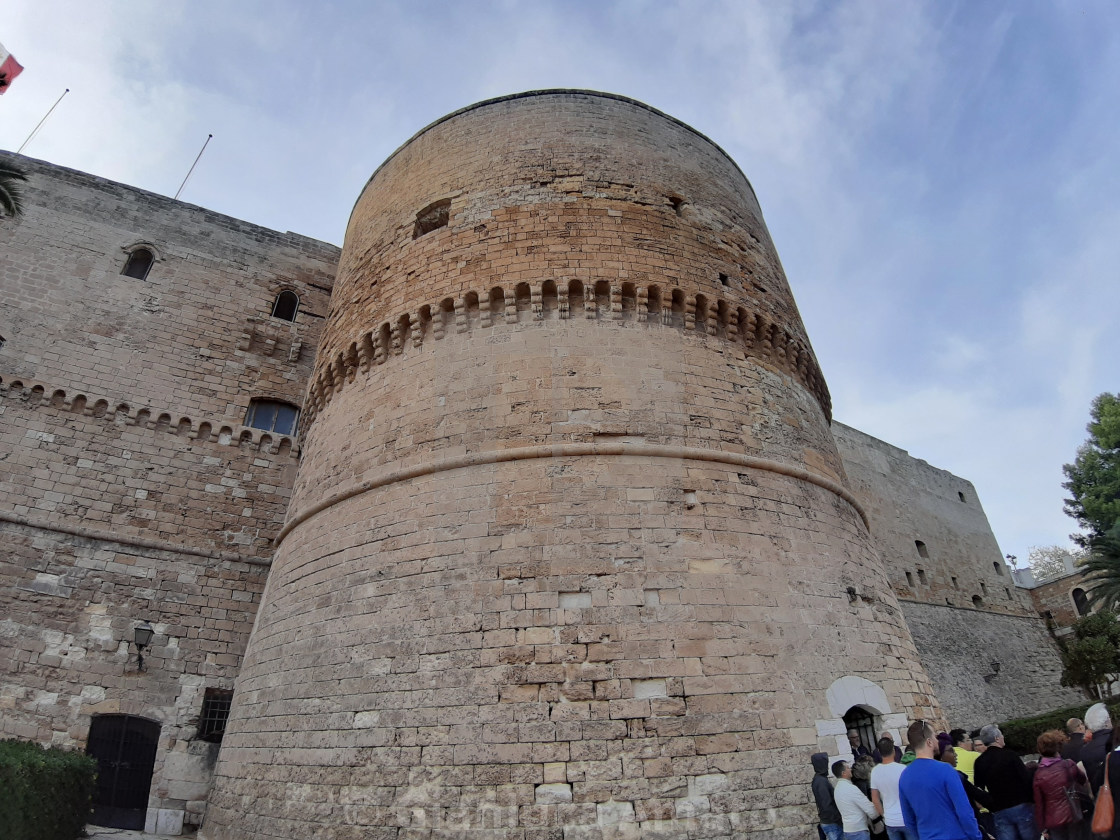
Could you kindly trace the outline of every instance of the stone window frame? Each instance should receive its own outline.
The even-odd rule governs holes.
[[[274,320],[283,321],[287,323],[295,323],[298,317],[303,301],[297,289],[289,285],[276,288],[269,314],[269,317]],[[289,294],[295,297],[296,302],[291,319],[284,318],[275,314],[281,298],[284,294]]]
[[[129,245],[121,246],[122,252],[126,255],[124,263],[120,267],[118,274],[122,276],[145,281],[150,277],[151,271],[157,264],[165,260],[162,254],[156,246],[150,242],[145,240],[138,240]],[[147,250],[152,256],[152,261],[143,277],[137,278],[124,273],[134,253],[140,250]]]
[[[847,675],[834,681],[826,691],[825,698],[831,718],[815,721],[819,749],[829,752],[829,767],[836,760],[852,761],[854,757],[847,739],[847,727],[843,719],[850,709],[857,706],[871,714],[876,724],[876,734],[887,731],[895,738],[895,743],[905,749],[902,736],[906,729],[908,722],[906,713],[894,713],[885,691],[876,683],[861,677]]]
[[[286,396],[263,393],[252,396],[244,412],[242,426],[249,429],[255,429],[266,433],[295,438],[299,429],[299,425],[303,410],[301,406]],[[264,428],[250,423],[250,419],[255,419],[256,410],[259,405],[267,403],[282,405],[295,409],[295,415],[291,432],[279,432],[272,428]]]
[[[1088,601],[1088,592],[1080,582],[1068,591],[1067,596],[1070,602],[1073,606],[1073,613],[1076,620],[1092,614],[1094,611],[1093,606]],[[1084,613],[1081,610],[1073,593],[1079,590],[1082,592],[1086,599]]]

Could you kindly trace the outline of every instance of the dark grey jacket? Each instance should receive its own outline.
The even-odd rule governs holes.
[[[1103,772],[1105,759],[1107,755],[1111,729],[1105,729],[1093,732],[1091,742],[1082,745],[1080,756],[1080,761],[1084,767],[1095,796],[1103,782]],[[1110,767],[1114,762],[1109,761]]]
[[[812,790],[818,812],[819,823],[827,825],[831,824],[842,825],[842,817],[835,803],[833,788],[828,779],[828,753],[813,753],[811,760],[815,773],[812,783]]]

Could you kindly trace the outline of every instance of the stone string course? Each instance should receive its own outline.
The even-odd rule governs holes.
[[[188,417],[180,417],[173,425],[171,413],[161,411],[153,421],[151,407],[131,408],[128,403],[121,403],[111,410],[107,399],[97,399],[91,403],[91,397],[83,392],[68,398],[65,389],[53,389],[42,383],[0,375],[0,398],[7,397],[22,401],[31,407],[46,403],[53,408],[98,418],[113,422],[166,432],[203,443],[210,442],[220,445],[246,447],[270,454],[298,456],[298,446],[292,436],[277,435],[250,427],[238,425],[224,425],[220,421],[206,420],[197,423]],[[45,396],[49,390],[51,394],[49,399]]]
[[[352,342],[346,351],[339,351],[332,362],[321,368],[310,389],[305,411],[308,425],[333,395],[359,372],[364,373],[402,353],[407,342],[418,348],[427,338],[438,341],[450,332],[463,333],[474,327],[488,328],[502,324],[584,317],[591,319],[674,327],[716,337],[741,345],[745,353],[797,378],[813,395],[831,420],[831,399],[812,351],[781,326],[726,300],[698,295],[686,298],[679,290],[671,291],[660,286],[638,287],[631,283],[613,287],[603,281],[585,289],[579,280],[572,280],[561,294],[551,280],[534,287],[522,282],[513,288],[494,287],[482,296],[472,291],[458,299],[445,298],[437,304],[427,304],[387,322]]]

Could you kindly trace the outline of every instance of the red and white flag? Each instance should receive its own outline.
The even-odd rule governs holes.
[[[5,93],[12,82],[24,69],[6,49],[0,43],[0,94]]]

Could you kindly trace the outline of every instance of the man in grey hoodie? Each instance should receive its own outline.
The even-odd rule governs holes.
[[[828,779],[828,753],[821,752],[812,755],[811,760],[815,773],[812,783],[812,790],[817,809],[820,826],[826,840],[841,840],[843,831],[841,814],[835,802],[833,788]]]

